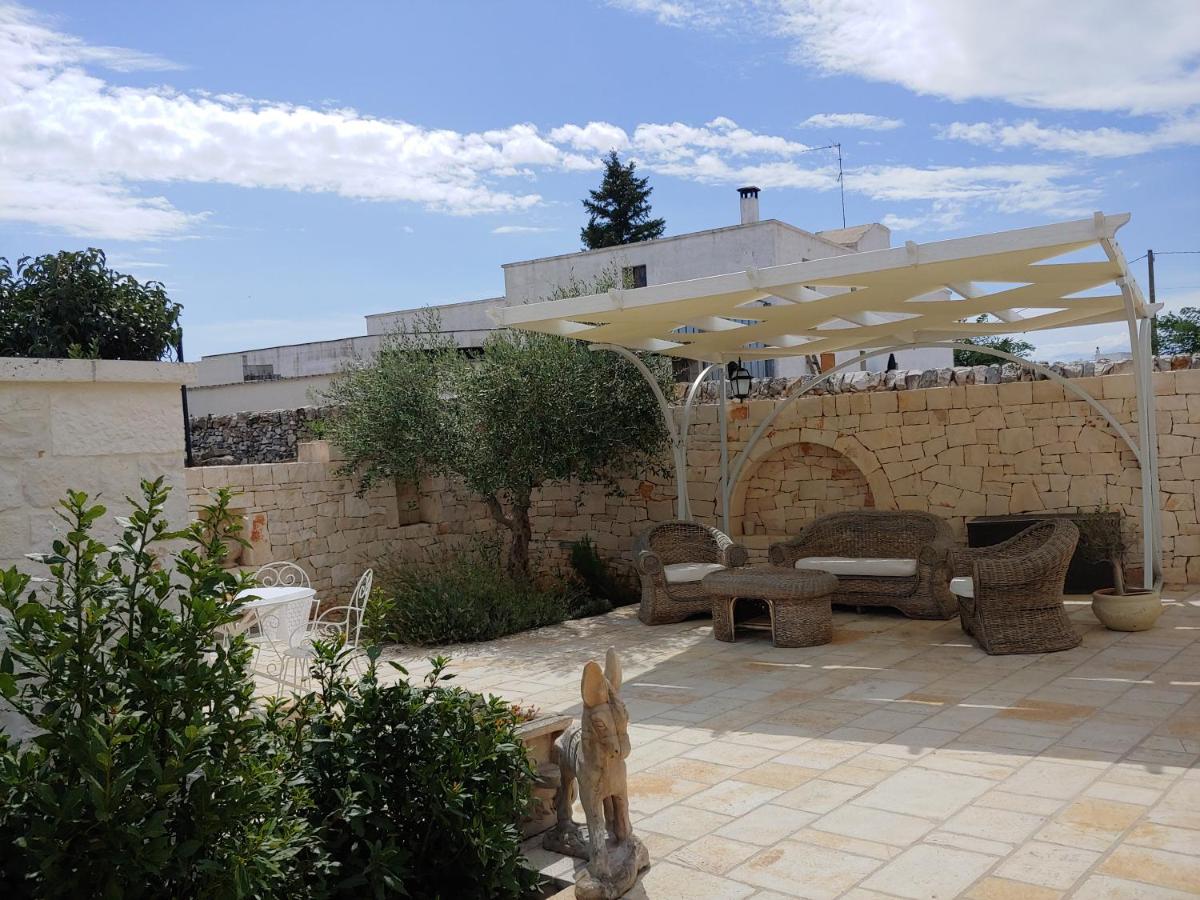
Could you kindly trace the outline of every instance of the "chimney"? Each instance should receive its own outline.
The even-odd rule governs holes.
[[[740,197],[741,224],[749,224],[759,221],[759,203],[758,198],[760,189],[756,186],[745,186],[737,189]]]

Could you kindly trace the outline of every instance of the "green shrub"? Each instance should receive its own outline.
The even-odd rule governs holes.
[[[223,644],[217,631],[236,617],[235,592],[247,584],[220,567],[227,548],[221,536],[231,534],[227,491],[205,515],[210,528],[198,524],[181,533],[170,532],[161,512],[168,493],[161,480],[142,483],[143,498],[121,522],[124,536],[110,549],[90,536],[105,509],[73,491],[61,505],[67,532],[42,559],[51,577],[37,584],[13,568],[0,574],[0,630],[7,646],[0,661],[0,694],[36,728],[36,737],[24,744],[0,735],[0,893],[6,897],[254,897],[303,895],[305,865],[313,872],[318,857],[307,822],[298,811],[305,801],[291,776],[289,748],[278,740],[279,710],[256,707],[247,670],[250,651],[241,637]],[[165,542],[183,540],[188,545],[171,556]]]
[[[93,248],[86,251],[69,251],[18,260],[15,273],[6,259],[0,257],[0,356],[73,358],[77,357],[152,361],[170,357],[180,337],[180,305],[169,300],[163,285],[155,280],[143,283],[107,268],[105,253]]]
[[[598,553],[593,542],[586,536],[572,543],[569,558],[582,601],[572,611],[572,617],[577,618],[605,613],[615,607],[640,602],[639,589],[627,575],[623,577],[615,573],[609,565]]]
[[[382,568],[380,583],[383,598],[379,612],[372,613],[368,624],[370,639],[424,645],[484,641],[565,620],[578,592],[566,587],[542,588],[508,574],[500,565],[494,549],[489,547],[433,565],[401,564]]]
[[[310,819],[334,868],[315,888],[324,897],[496,898],[528,897],[536,890],[538,875],[522,865],[518,821],[529,803],[535,773],[515,730],[519,720],[510,704],[447,685],[446,659],[433,659],[434,669],[421,685],[404,680],[382,687],[376,679],[374,658],[363,679],[354,682],[345,677],[345,657],[337,658],[333,647],[322,647],[313,671],[321,691],[302,700],[286,726],[302,736],[303,777],[311,794]]]

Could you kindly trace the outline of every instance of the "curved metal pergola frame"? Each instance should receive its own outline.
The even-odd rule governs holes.
[[[1161,587],[1161,530],[1156,461],[1156,431],[1153,427],[1153,403],[1145,402],[1143,387],[1150,387],[1149,379],[1140,377],[1143,353],[1134,352],[1138,407],[1139,437],[1136,441],[1127,428],[1092,394],[1048,367],[994,348],[954,341],[911,342],[871,351],[873,356],[913,349],[932,349],[969,350],[1020,365],[1059,385],[1092,408],[1132,452],[1142,473],[1143,562],[1146,581]],[[755,429],[730,466],[727,442],[727,409],[725,380],[721,377],[718,409],[721,450],[721,475],[719,487],[723,531],[731,533],[730,511],[732,496],[757,444],[784,412],[798,400],[843,371],[860,365],[860,358],[849,359],[814,377],[795,384]],[[696,400],[703,382],[719,364],[708,363],[688,387],[680,419],[650,370],[636,354],[618,345],[594,344],[589,349],[611,351],[629,360],[649,383],[662,411],[671,444],[677,493],[676,514],[681,521],[692,519],[689,496],[687,453],[690,427]],[[1141,350],[1142,337],[1136,325],[1131,324],[1132,336],[1139,342],[1133,346]]]
[[[729,460],[726,379],[719,377],[720,479],[721,516],[728,531],[732,494],[756,446],[790,404],[836,374],[859,363],[862,357],[915,348],[971,349],[1028,367],[1088,404],[1130,448],[1140,467],[1145,578],[1148,583],[1161,584],[1162,525],[1159,510],[1156,413],[1151,371],[1151,329],[1160,305],[1146,302],[1114,237],[1130,215],[1095,213],[1091,218],[981,235],[832,256],[581,297],[508,306],[494,312],[500,325],[568,337],[621,354],[644,374],[660,404],[671,443],[677,483],[676,513],[680,519],[692,518],[687,481],[687,440],[701,384],[716,367],[740,358],[768,359],[824,352],[853,353],[854,357],[795,387],[756,428],[731,465]],[[963,343],[964,338],[1041,331],[1125,320],[1127,324],[1134,367],[1137,438],[1095,396],[1046,367],[999,351]],[[705,367],[688,389],[678,418],[656,379],[634,350],[701,361]],[[1105,261],[1071,261],[1063,258],[1095,246],[1103,251]],[[745,306],[769,300],[745,322]],[[1120,292],[1098,295],[1090,292],[1110,283]],[[976,317],[982,313],[997,319],[981,324]],[[988,284],[1010,286],[989,292]]]

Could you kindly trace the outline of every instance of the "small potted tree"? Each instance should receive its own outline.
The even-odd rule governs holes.
[[[1111,630],[1126,631],[1142,631],[1151,628],[1162,612],[1160,592],[1153,588],[1130,588],[1126,586],[1123,562],[1126,545],[1121,529],[1121,515],[1105,509],[1088,513],[1080,513],[1074,520],[1080,532],[1078,553],[1090,563],[1106,562],[1111,566],[1114,586],[1093,591],[1093,611],[1099,621]]]

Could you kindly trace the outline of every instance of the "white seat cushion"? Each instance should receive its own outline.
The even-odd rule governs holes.
[[[918,563],[916,559],[821,557],[809,557],[796,560],[795,567],[799,569],[813,569],[827,572],[836,576],[861,576],[910,577],[916,575]]]
[[[968,598],[974,598],[973,578],[969,577],[955,577],[951,579],[949,586],[951,593],[957,596]]]
[[[717,563],[677,563],[663,566],[665,578],[668,583],[684,583],[697,582],[710,573],[722,570],[726,567]]]

